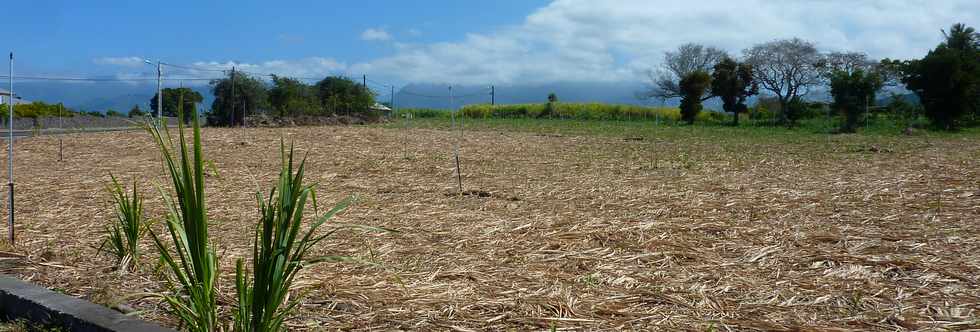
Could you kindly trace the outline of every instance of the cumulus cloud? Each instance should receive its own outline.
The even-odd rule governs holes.
[[[362,32],[360,36],[362,40],[371,41],[386,41],[392,39],[391,35],[383,28],[368,28]]]
[[[316,57],[305,58],[292,60],[274,60],[257,63],[247,63],[204,61],[196,62],[192,64],[192,68],[207,69],[229,69],[234,66],[236,69],[247,73],[262,75],[274,74],[282,76],[299,77],[319,78],[331,75],[337,75],[342,73],[347,69],[347,65],[332,58]]]
[[[554,82],[620,82],[645,80],[644,72],[659,65],[665,52],[687,42],[694,42],[722,48],[735,55],[754,44],[781,38],[798,37],[812,41],[825,51],[862,51],[875,58],[908,58],[921,57],[941,40],[940,30],[958,21],[980,28],[980,2],[973,0],[928,1],[924,0],[811,1],[729,0],[705,0],[693,2],[679,2],[662,0],[620,0],[614,1],[556,0],[528,14],[519,24],[501,27],[486,33],[467,33],[457,40],[429,43],[392,42],[392,54],[349,65],[327,58],[316,57],[236,65],[247,71],[281,74],[302,77],[316,77],[347,72],[381,76],[404,82],[471,84],[536,84]],[[383,28],[371,28],[362,32],[361,39],[375,41],[393,41],[393,37]],[[96,59],[98,63],[132,66],[141,65],[138,57]],[[194,65],[228,68],[231,62],[200,62]]]
[[[140,57],[130,56],[132,57],[104,57],[93,59],[93,63],[101,65],[109,65],[129,67],[136,67],[144,65],[144,59]]]
[[[188,85],[200,85],[207,84],[212,79],[224,77],[233,66],[241,73],[247,74],[268,80],[269,74],[308,79],[320,79],[327,76],[345,75],[348,69],[347,65],[332,58],[316,57],[282,60],[275,60],[253,63],[246,63],[227,61],[199,61],[187,64],[171,65],[164,65],[164,76],[170,80],[179,79],[188,79],[182,83]],[[114,74],[115,78],[133,81],[155,79],[156,74],[155,70],[125,70]],[[129,67],[129,62],[123,61],[108,61],[101,64]]]
[[[960,21],[975,26],[980,22],[980,3],[974,0],[930,1],[915,0],[863,1],[784,1],[750,0],[745,1],[705,0],[694,2],[635,0],[608,1],[574,0],[556,0],[528,15],[521,24],[501,28],[491,33],[467,35],[459,41],[401,46],[393,55],[354,65],[355,70],[394,74],[408,81],[464,83],[534,83],[560,81],[610,81],[641,80],[644,71],[659,64],[664,52],[686,42],[696,42],[723,48],[735,55],[754,44],[780,38],[798,37],[814,41],[824,50],[862,51],[873,57],[909,58],[922,56],[940,40],[940,29]]]

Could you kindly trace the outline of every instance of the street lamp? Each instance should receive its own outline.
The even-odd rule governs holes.
[[[157,69],[157,97],[158,101],[157,110],[157,118],[162,120],[162,105],[163,101],[162,90],[162,62],[158,60],[156,63]],[[145,58],[143,62],[149,65],[153,65],[153,62]]]

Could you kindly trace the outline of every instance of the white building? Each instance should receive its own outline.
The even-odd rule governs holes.
[[[0,88],[0,104],[6,104],[9,99],[10,99],[10,92],[7,90]],[[21,98],[16,94],[14,94],[14,105],[21,104],[29,104],[32,102]]]

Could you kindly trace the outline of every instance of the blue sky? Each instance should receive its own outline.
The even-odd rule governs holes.
[[[723,48],[735,56],[753,44],[779,38],[799,37],[813,41],[823,50],[865,52],[875,58],[918,58],[940,41],[940,29],[958,21],[980,27],[980,0],[886,0],[844,1],[703,0],[695,2],[636,0],[352,1],[68,1],[34,0],[5,2],[0,23],[4,48],[16,51],[19,73],[62,75],[104,75],[124,78],[153,76],[153,70],[139,61],[143,57],[199,67],[224,68],[233,64],[250,71],[298,76],[319,76],[341,73],[356,75],[365,73],[380,81],[402,84],[408,83],[507,84],[569,82],[641,82],[647,72],[659,66],[664,52],[690,41]],[[169,75],[203,76],[210,73],[171,69]]]

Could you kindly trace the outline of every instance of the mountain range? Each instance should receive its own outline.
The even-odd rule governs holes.
[[[113,82],[100,82],[96,83],[76,82],[66,83],[62,82],[29,81],[15,84],[16,93],[26,100],[54,103],[63,102],[67,107],[75,110],[104,112],[110,109],[124,113],[135,105],[145,110],[149,109],[149,101],[156,92],[156,85],[151,83],[136,84]],[[550,93],[555,93],[560,102],[591,102],[638,105],[661,106],[661,100],[641,100],[635,96],[646,88],[645,84],[638,82],[620,83],[559,83],[530,85],[499,85],[493,87],[494,102],[498,104],[531,103],[544,103]],[[426,84],[408,84],[395,92],[394,101],[397,108],[424,108],[447,109],[472,104],[491,103],[491,86],[454,86],[454,103],[450,104],[448,85]],[[202,109],[208,109],[214,98],[208,85],[189,86],[204,97]],[[829,101],[829,94],[817,91],[810,94],[807,99]],[[720,110],[720,102],[716,97],[704,102],[706,109]],[[876,103],[885,104],[890,100],[889,92],[881,92]],[[390,102],[391,94],[378,95],[378,102]],[[906,100],[915,103],[918,99],[909,94],[902,97]],[[677,106],[678,100],[668,100],[663,106]]]

